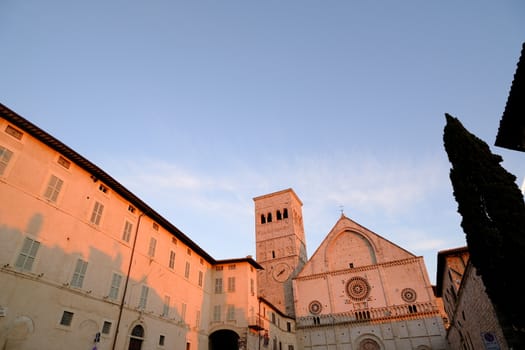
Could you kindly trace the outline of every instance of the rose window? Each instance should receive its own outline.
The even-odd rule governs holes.
[[[410,288],[406,288],[402,290],[401,295],[402,299],[406,302],[411,303],[416,301],[417,295],[414,289]]]
[[[320,302],[316,300],[317,301],[312,301],[309,305],[309,309],[310,313],[315,314],[319,314],[322,310],[322,306]]]
[[[369,296],[370,292],[370,287],[366,279],[361,277],[353,277],[347,282],[346,287],[346,292],[349,297],[357,301],[360,301],[365,299]]]

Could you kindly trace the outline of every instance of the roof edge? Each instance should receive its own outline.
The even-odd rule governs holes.
[[[0,102],[0,116],[12,124],[23,130],[41,142],[72,161],[78,166],[94,176],[110,187],[117,193],[132,204],[138,209],[150,217],[185,244],[212,264],[215,264],[216,260],[175,226],[112,177],[107,173],[84,157],[45,131],[10,109]]]

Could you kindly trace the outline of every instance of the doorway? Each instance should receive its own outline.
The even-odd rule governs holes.
[[[130,335],[130,338],[128,350],[141,350],[141,348],[144,338],[144,328],[140,325],[136,325],[133,329]]]
[[[239,337],[237,333],[233,331],[229,330],[219,330],[212,333],[209,338],[209,350],[239,350]]]

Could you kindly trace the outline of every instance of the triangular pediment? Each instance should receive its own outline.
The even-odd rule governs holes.
[[[341,217],[305,265],[297,277],[303,277],[311,275],[319,274],[385,263],[415,257],[415,255],[402,248],[379,235],[362,226],[342,214]]]

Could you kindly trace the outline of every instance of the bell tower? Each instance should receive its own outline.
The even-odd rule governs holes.
[[[255,208],[256,259],[265,269],[258,272],[259,295],[270,302],[285,314],[291,316],[295,316],[292,279],[302,268],[307,261],[306,244],[303,224],[302,209],[302,202],[291,188],[254,198]]]

